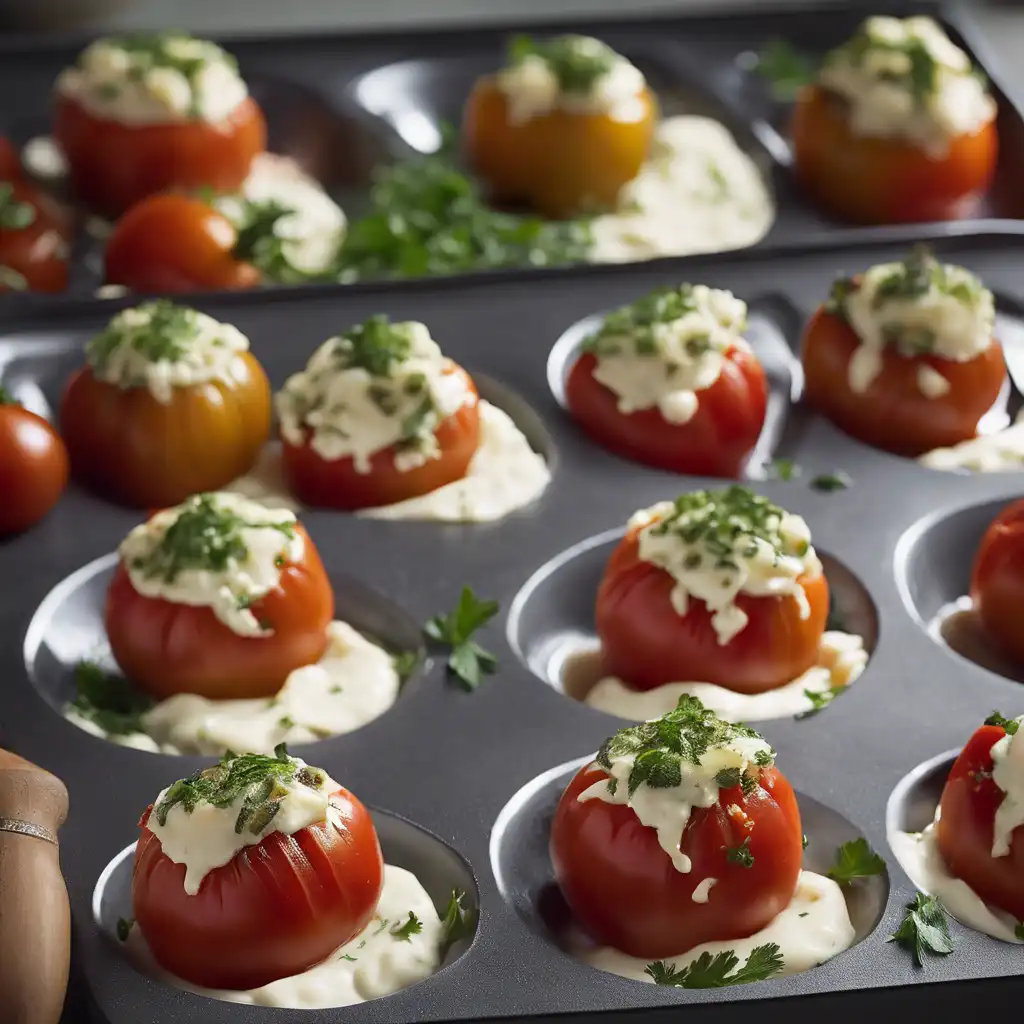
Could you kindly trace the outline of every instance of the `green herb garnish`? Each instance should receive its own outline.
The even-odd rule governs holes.
[[[77,694],[72,703],[74,710],[83,718],[93,723],[106,734],[112,736],[122,736],[144,732],[143,715],[153,707],[153,701],[145,694],[137,690],[121,676],[107,672],[94,662],[82,661],[75,668],[75,681]]]
[[[674,322],[688,314],[696,311],[698,307],[691,284],[684,283],[678,286],[661,286],[632,302],[614,310],[605,316],[599,329],[583,343],[582,349],[602,355],[614,355],[620,353],[623,343],[629,344],[638,356],[655,355],[657,351],[655,332],[658,325]]]
[[[413,935],[419,934],[422,930],[423,925],[419,918],[410,910],[407,920],[402,924],[391,928],[390,933],[396,940],[410,942]]]
[[[906,914],[898,929],[886,941],[896,942],[911,951],[918,967],[924,967],[924,954],[947,955],[954,949],[948,929],[946,913],[935,897],[918,892],[913,902],[906,905]]]
[[[4,265],[0,265],[0,288],[4,288],[13,291],[27,291],[29,286],[27,278],[23,274],[8,266]]]
[[[766,44],[758,56],[756,68],[759,74],[770,83],[772,95],[777,100],[785,102],[792,99],[802,87],[811,83],[815,74],[815,67],[813,62],[794,48],[788,41],[781,39],[773,39]]]
[[[510,65],[515,65],[529,58],[537,58],[545,62],[558,82],[561,92],[588,94],[597,80],[612,70],[619,58],[615,51],[600,41],[586,36],[568,35],[536,41],[527,35],[516,35],[509,45],[508,58]]]
[[[775,478],[782,481],[791,481],[800,475],[801,470],[798,464],[794,460],[787,458],[777,458],[770,464],[769,469],[770,475]]]
[[[116,934],[119,941],[124,942],[128,940],[131,930],[135,924],[135,919],[119,917],[116,923]]]
[[[353,326],[336,340],[333,349],[334,357],[342,369],[360,368],[373,377],[389,377],[394,367],[409,358],[411,351],[411,342],[405,324],[392,324],[386,315],[374,315],[361,324]]]
[[[457,606],[451,614],[434,616],[424,625],[425,636],[451,648],[447,663],[448,670],[469,690],[476,689],[484,675],[493,673],[498,665],[496,657],[471,639],[472,634],[484,625],[497,614],[500,605],[495,601],[478,599],[468,585],[462,591]]]
[[[746,836],[738,847],[726,847],[726,859],[728,863],[736,865],[743,868],[752,868],[755,862],[755,858],[750,850],[750,837]]]
[[[1021,941],[1024,941],[1024,922],[1020,922],[1016,924],[1014,931],[1015,938]]]
[[[420,651],[410,650],[396,653],[392,655],[392,660],[394,668],[402,683],[406,682],[415,672],[419,667],[421,660],[421,655]]]
[[[873,851],[865,838],[861,837],[843,844],[837,849],[836,861],[832,868],[827,872],[828,876],[840,884],[848,884],[856,879],[878,875],[885,871],[885,860]]]
[[[705,988],[718,988],[766,980],[782,971],[784,963],[778,944],[770,943],[753,948],[743,967],[739,967],[739,959],[733,951],[726,951],[713,956],[707,951],[692,963],[677,969],[674,964],[658,961],[648,965],[644,971],[658,985],[690,989]]]
[[[14,194],[14,186],[9,182],[1,182],[0,187],[0,230],[22,230],[33,224],[37,215],[35,207],[31,203],[18,200]]]
[[[806,834],[802,834],[802,850],[806,850],[808,843],[808,838]]]
[[[457,942],[472,935],[476,926],[477,912],[472,908],[464,906],[465,893],[461,890],[455,889],[452,893],[442,921],[442,929],[441,952],[442,959],[453,945]]]
[[[160,299],[117,315],[105,330],[90,340],[86,347],[88,362],[95,369],[104,369],[115,353],[123,348],[131,349],[149,363],[174,362],[184,357],[197,334],[195,323],[195,311],[188,307],[176,305],[168,300]],[[147,321],[144,326],[135,326],[125,323],[125,313],[147,314]]]
[[[820,475],[810,481],[810,486],[815,490],[826,493],[831,493],[847,489],[852,485],[853,481],[843,470]]]
[[[985,720],[984,725],[997,726],[1003,728],[1006,734],[1012,736],[1018,732],[1021,723],[1016,720],[1006,718],[997,711],[993,711],[991,715]]]
[[[833,700],[844,692],[847,688],[846,684],[833,686],[821,691],[803,689],[804,696],[810,701],[812,708],[795,716],[799,719],[808,718],[818,713],[830,704]]]

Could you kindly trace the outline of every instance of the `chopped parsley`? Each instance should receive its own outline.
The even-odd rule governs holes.
[[[401,682],[405,682],[418,670],[421,660],[421,651],[413,650],[399,652],[392,655],[392,660],[395,671]]]
[[[807,689],[803,691],[805,698],[812,704],[810,709],[797,715],[796,718],[801,719],[813,716],[822,710],[847,689],[846,684],[831,686],[824,690],[819,691]]]
[[[497,669],[497,657],[471,639],[471,635],[493,618],[500,608],[496,601],[478,599],[469,586],[464,586],[454,611],[449,614],[434,616],[424,626],[425,636],[451,649],[446,665],[450,673],[459,680],[466,689],[473,690],[479,685],[484,675],[491,674]]]
[[[396,940],[410,942],[412,936],[420,933],[423,927],[422,923],[418,917],[410,910],[407,920],[403,923],[395,926],[391,928],[390,933]]]
[[[131,349],[149,363],[178,361],[186,355],[197,334],[195,311],[188,307],[177,305],[166,299],[160,299],[123,312],[114,318],[105,330],[90,340],[86,348],[88,363],[95,369],[104,370],[115,353],[125,348]],[[137,317],[145,322],[136,326],[131,320]]]
[[[611,71],[620,58],[609,46],[593,38],[577,35],[566,35],[537,41],[527,35],[516,35],[509,44],[508,63],[514,66],[529,58],[538,58],[546,64],[558,82],[559,90],[568,93],[589,93],[597,80]]]
[[[948,956],[954,949],[949,932],[945,910],[935,897],[918,892],[912,902],[906,905],[906,914],[898,929],[886,941],[897,943],[910,951],[918,967],[923,967],[925,954]]]
[[[124,943],[128,939],[131,931],[135,924],[135,918],[129,918],[119,917],[116,923],[116,934],[119,941]]]
[[[885,870],[885,862],[881,856],[874,852],[865,838],[861,837],[843,844],[838,848],[835,863],[827,873],[828,877],[841,884],[848,884],[857,879],[882,874]]]
[[[392,324],[387,316],[378,314],[353,327],[338,337],[333,347],[334,358],[342,369],[360,368],[373,377],[390,377],[394,368],[399,364],[408,359],[411,353],[411,342],[405,324]]]
[[[1003,716],[997,711],[993,711],[991,715],[985,720],[984,725],[1002,727],[1006,734],[1012,736],[1018,732],[1021,723],[1014,719],[1008,719]]]
[[[472,935],[476,927],[477,913],[473,908],[464,906],[465,892],[455,889],[452,893],[442,921],[441,957],[443,958],[454,944]]]
[[[659,325],[673,322],[698,309],[692,284],[684,283],[678,286],[661,286],[631,303],[620,307],[607,314],[597,332],[587,339],[582,346],[583,350],[603,355],[614,355],[621,352],[623,343],[628,342],[639,356],[656,355],[655,329]],[[694,346],[691,355],[699,355],[700,339],[690,339]],[[702,350],[707,350],[706,339]]]
[[[758,54],[756,68],[757,72],[770,83],[772,94],[776,100],[785,101],[793,99],[799,90],[813,81],[816,69],[813,62],[794,48],[787,40],[777,38],[769,41]]]
[[[0,230],[22,230],[33,224],[37,215],[35,207],[30,203],[19,200],[15,197],[13,183],[3,181],[0,185]]]
[[[153,700],[137,689],[121,676],[104,670],[96,662],[82,661],[76,666],[75,673],[76,696],[71,705],[79,716],[93,723],[106,734],[112,736],[123,736],[145,731],[143,725],[143,715],[153,707]]]
[[[726,862],[748,869],[754,866],[755,859],[750,849],[750,837],[746,836],[738,847],[726,847]]]
[[[0,265],[0,289],[5,289],[13,291],[24,291],[28,290],[28,281],[26,277],[15,269],[5,265]]]
[[[658,961],[647,965],[645,973],[658,985],[690,989],[705,988],[718,988],[767,980],[782,971],[784,964],[779,945],[774,942],[753,948],[744,965],[739,967],[739,959],[733,951],[725,951],[713,956],[710,952],[705,952],[696,961],[677,969],[674,964]]]
[[[1024,922],[1020,922],[1016,924],[1014,931],[1015,938],[1021,941],[1024,941]]]
[[[817,476],[810,481],[810,488],[825,493],[832,493],[849,488],[854,481],[842,470]]]
[[[779,480],[788,482],[799,476],[801,472],[801,468],[794,460],[787,458],[778,458],[773,460],[769,467],[769,472],[772,477]]]
[[[808,844],[808,838],[806,834],[802,834],[802,849],[806,851]]]

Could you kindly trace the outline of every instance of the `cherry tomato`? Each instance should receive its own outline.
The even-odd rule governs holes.
[[[136,848],[132,888],[134,915],[156,962],[173,974],[198,986],[241,991],[300,973],[317,964],[364,929],[373,917],[383,885],[383,860],[373,823],[363,803],[342,787],[329,798],[334,812],[326,820],[289,835],[271,831],[259,844],[244,848],[229,863],[211,870],[203,879],[197,894],[189,895],[184,888],[185,865],[171,861],[147,824],[152,808],[140,820],[141,837]]]
[[[220,489],[250,469],[270,432],[271,400],[269,383],[257,360],[248,352],[240,354],[246,370],[230,385],[218,380],[175,389],[169,403],[161,403],[144,387],[125,389],[96,378],[87,366],[71,377],[62,397],[60,417],[62,431],[68,446],[74,475],[102,495],[120,503],[143,509],[176,505],[192,494]]]
[[[27,290],[52,293],[66,290],[68,275],[68,250],[72,230],[69,216],[54,201],[34,185],[16,176],[3,183],[12,190],[5,206],[9,212],[12,208],[27,207],[31,209],[31,221],[23,227],[0,227],[0,267],[6,268],[23,278]],[[0,293],[16,289],[0,275]]]
[[[935,448],[951,446],[976,436],[979,421],[998,399],[1006,374],[1002,348],[996,340],[982,354],[965,363],[926,354],[906,357],[893,348],[882,349],[882,370],[863,394],[855,392],[849,386],[847,366],[860,341],[854,330],[840,318],[820,308],[811,320],[804,335],[802,357],[807,401],[848,434],[868,444],[900,455],[916,456]],[[917,383],[918,369],[927,365],[940,373],[950,384],[949,392],[934,398],[923,394]]]
[[[676,581],[667,571],[639,558],[639,529],[629,532],[611,556],[598,590],[595,615],[605,668],[636,690],[648,690],[672,682],[710,682],[739,693],[758,693],[777,688],[801,675],[815,664],[829,608],[829,589],[824,574],[799,577],[810,607],[809,617],[801,619],[797,599],[791,595],[755,596],[740,593],[734,602],[750,618],[745,627],[723,646],[711,624],[712,614],[703,602],[691,597],[686,616],[678,615],[669,598]]]
[[[985,632],[995,644],[1016,661],[1024,664],[1024,636],[1020,624],[1020,612],[1024,605],[1024,500],[1020,500],[1003,509],[987,529],[977,550],[973,565],[970,592],[974,607]]]
[[[726,477],[738,477],[763,428],[767,404],[767,385],[764,372],[755,356],[745,349],[733,348],[727,352],[720,376],[710,387],[698,393],[699,404],[696,414],[685,424],[668,423],[656,408],[625,414],[617,409],[617,396],[592,376],[598,360],[592,353],[583,353],[573,366],[566,383],[566,398],[570,411],[587,432],[604,447],[631,460],[678,473]]]
[[[0,386],[0,503],[0,536],[15,534],[26,530],[44,518],[57,502],[65,487],[68,476],[68,456],[61,438],[46,420],[18,405]]]
[[[422,465],[405,471],[397,469],[394,462],[395,446],[377,452],[369,460],[371,469],[366,473],[359,472],[350,456],[335,460],[325,460],[313,450],[308,440],[299,446],[283,441],[283,466],[290,490],[305,506],[352,510],[389,505],[428,493],[464,477],[479,443],[479,411],[477,390],[472,380],[461,367],[453,364],[446,372],[462,374],[471,399],[440,423],[435,433],[439,454]]]
[[[194,693],[210,699],[271,697],[278,692],[292,670],[317,662],[327,646],[326,629],[334,617],[334,593],[316,548],[301,524],[296,527],[305,542],[301,561],[282,566],[278,587],[250,607],[255,617],[273,630],[263,637],[240,636],[219,620],[210,607],[185,605],[142,595],[135,589],[123,564],[119,564],[107,592],[105,622],[112,654],[127,678],[158,701],[179,693]]]
[[[1018,920],[1024,919],[1024,829],[1016,828],[1011,837],[1009,855],[992,857],[995,812],[1006,796],[990,777],[993,766],[991,747],[1006,734],[1002,727],[985,725],[975,732],[956,760],[945,785],[940,802],[941,813],[937,828],[937,838],[940,851],[951,873],[968,884],[981,899],[1011,914]]]
[[[952,219],[962,214],[971,201],[988,189],[995,172],[999,141],[994,120],[989,122],[973,134],[954,137],[945,156],[935,159],[911,141],[855,136],[850,130],[842,103],[817,86],[804,88],[796,103],[791,129],[797,177],[815,200],[842,219],[865,224],[906,223]]]
[[[74,99],[64,96],[58,100],[54,136],[68,160],[71,182],[77,196],[97,213],[114,218],[145,197],[174,188],[188,189],[206,186],[222,192],[238,191],[248,174],[253,159],[266,148],[266,125],[261,109],[249,96],[224,121],[214,124],[198,121],[143,125],[130,125],[93,116]]]
[[[648,88],[639,93],[628,117],[556,110],[522,123],[511,122],[505,94],[492,77],[478,80],[464,108],[463,141],[467,159],[499,202],[526,203],[545,217],[564,218],[597,207],[613,207],[622,187],[638,174],[650,148],[657,118],[657,101]]]
[[[574,914],[592,938],[633,956],[654,959],[677,955],[705,942],[743,938],[763,928],[791,902],[803,861],[800,814],[792,788],[783,775],[773,768],[761,769],[758,787],[747,797],[740,786],[722,790],[716,805],[693,809],[678,848],[693,861],[690,873],[679,872],[660,845],[655,830],[643,825],[630,807],[598,800],[578,801],[579,794],[608,775],[593,762],[576,773],[560,800],[552,824],[550,847],[556,878]],[[740,847],[746,840],[754,863],[748,867],[728,861],[727,849]],[[716,879],[707,902],[694,902],[693,893],[698,884],[710,877]]]
[[[235,228],[223,214],[200,200],[173,193],[148,197],[135,205],[119,220],[107,244],[105,262],[107,282],[126,286],[136,291],[169,294],[198,290],[219,289],[231,290],[253,288],[261,282],[261,274],[252,264],[235,259],[232,252],[238,240]]]

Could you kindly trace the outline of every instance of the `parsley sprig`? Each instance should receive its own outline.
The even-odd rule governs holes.
[[[778,943],[769,943],[754,948],[743,965],[738,967],[740,960],[733,951],[725,951],[713,956],[710,952],[705,952],[695,961],[681,968],[664,961],[657,961],[647,965],[645,972],[658,985],[689,989],[708,988],[718,988],[750,983],[769,979],[783,970],[784,962]]]
[[[828,877],[842,885],[849,884],[857,879],[879,875],[885,871],[885,862],[881,856],[874,852],[865,838],[861,837],[842,844],[838,849],[835,863],[827,873]]]
[[[106,671],[93,661],[82,661],[76,666],[75,673],[76,696],[72,703],[74,710],[83,718],[93,723],[105,733],[112,736],[123,736],[145,731],[143,725],[143,716],[153,705],[153,701],[145,694],[137,690],[123,677]]]
[[[442,930],[441,953],[442,959],[451,947],[457,942],[472,935],[476,926],[477,916],[476,909],[465,906],[465,892],[456,888],[452,893],[445,913],[442,919]]]
[[[906,913],[899,927],[886,941],[897,943],[910,951],[918,967],[923,967],[925,954],[945,956],[952,952],[954,947],[949,933],[946,914],[942,906],[935,897],[918,892],[912,902],[906,905]]]
[[[369,317],[364,323],[355,325],[338,337],[331,352],[342,369],[361,368],[373,377],[388,377],[395,366],[408,358],[411,351],[411,343],[407,332],[402,325],[392,323],[386,315],[379,314]]]
[[[104,369],[116,352],[124,348],[131,348],[148,362],[154,363],[163,361],[174,362],[185,356],[190,345],[196,337],[195,310],[164,299],[141,305],[131,313],[146,314],[148,319],[144,327],[132,326],[125,322],[123,313],[116,316],[105,330],[90,340],[86,348],[87,361],[95,369]]]
[[[618,58],[614,50],[598,40],[581,35],[566,35],[538,41],[527,35],[516,35],[509,45],[508,61],[512,66],[530,57],[537,57],[545,62],[557,80],[561,91],[571,93],[588,93],[598,79],[613,68]]]
[[[0,185],[0,230],[22,230],[32,225],[37,216],[35,207],[30,203],[19,200],[15,197],[13,183],[3,181]]]
[[[1016,720],[1005,718],[999,711],[993,711],[991,715],[985,720],[984,725],[997,726],[1003,728],[1007,735],[1014,736],[1018,731],[1021,723]]]
[[[424,632],[427,637],[451,649],[446,663],[449,671],[467,690],[474,690],[480,683],[484,675],[491,674],[497,669],[497,657],[471,639],[472,635],[494,617],[500,608],[496,601],[479,599],[469,586],[464,586],[454,611],[446,615],[437,615],[428,620],[424,627]]]
[[[803,695],[811,704],[811,708],[794,716],[798,719],[803,719],[814,716],[831,704],[833,700],[845,692],[847,688],[846,684],[831,686],[823,690],[804,689]]]
[[[407,920],[403,923],[393,926],[389,932],[397,941],[411,942],[411,937],[422,932],[423,925],[420,919],[411,911],[409,911]]]

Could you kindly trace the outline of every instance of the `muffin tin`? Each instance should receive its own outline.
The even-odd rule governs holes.
[[[452,607],[464,583],[502,606],[479,640],[499,656],[498,672],[469,694],[445,678],[443,658],[426,659],[391,710],[361,730],[294,751],[327,770],[374,808],[387,859],[417,871],[442,910],[452,887],[463,888],[481,913],[473,941],[452,950],[444,971],[393,996],[341,1010],[303,1011],[309,1024],[475,1020],[516,1017],[542,1022],[573,1012],[595,1021],[673,1020],[683,1005],[701,1022],[733,1019],[742,1004],[764,1021],[809,1020],[848,1009],[895,1015],[909,1006],[936,1021],[1010,995],[1020,950],[951,923],[956,952],[917,969],[908,953],[886,942],[915,891],[886,844],[886,820],[919,828],[931,813],[942,777],[933,759],[961,743],[994,707],[1011,716],[1022,710],[1017,683],[972,663],[938,643],[927,627],[942,603],[965,591],[971,555],[991,512],[1020,493],[1018,477],[946,475],[862,446],[799,405],[798,331],[835,276],[904,255],[904,247],[874,237],[839,247],[825,240],[782,255],[756,251],[630,266],[398,285],[204,297],[197,306],[245,331],[276,388],[326,336],[375,312],[425,321],[448,354],[484,381],[481,393],[508,410],[553,466],[553,482],[537,504],[497,524],[460,526],[375,520],[323,512],[302,515],[338,592],[339,614],[374,635],[408,647],[426,617]],[[731,289],[751,305],[752,343],[772,369],[775,420],[762,457],[791,457],[802,469],[794,480],[755,479],[751,485],[809,521],[841,612],[875,651],[861,680],[825,710],[808,718],[775,720],[759,725],[800,797],[809,867],[824,871],[841,841],[863,835],[887,861],[887,873],[858,885],[850,906],[859,942],[833,960],[802,975],[731,989],[682,991],[627,981],[576,962],[558,946],[568,920],[547,859],[547,831],[553,807],[574,766],[624,723],[559,694],[539,651],[561,630],[593,635],[593,594],[604,557],[632,511],[712,481],[675,476],[624,461],[592,445],[560,406],[556,395],[564,333],[588,315],[683,278]],[[0,743],[49,768],[69,784],[72,811],[62,831],[63,861],[73,911],[76,966],[101,1024],[164,1023],[190,1018],[214,1024],[295,1020],[299,1014],[210,1001],[147,979],[129,964],[113,934],[117,917],[130,915],[130,858],[138,816],[161,788],[208,761],[140,752],[90,736],[61,717],[76,660],[102,650],[102,599],[110,554],[139,517],[73,487],[37,529],[0,545],[0,680]],[[123,301],[56,304],[10,317],[0,338],[0,382],[36,411],[51,412],[85,342]],[[939,257],[972,268],[995,291],[1011,361],[1024,341],[1021,242],[1015,231],[993,228],[974,237],[948,228],[928,238]],[[842,469],[854,480],[851,489],[826,495],[807,486],[815,474]]]
[[[253,94],[267,113],[270,151],[290,155],[322,183],[351,217],[365,209],[374,167],[435,149],[441,141],[441,124],[459,124],[462,106],[476,77],[502,66],[507,38],[514,31],[583,32],[599,36],[640,66],[658,94],[664,114],[697,113],[721,120],[760,168],[776,198],[777,220],[761,246],[784,246],[827,234],[838,241],[860,237],[864,231],[829,219],[809,203],[792,176],[785,124],[790,106],[773,101],[770,86],[753,68],[754,59],[770,39],[786,39],[813,61],[848,37],[867,14],[889,11],[933,14],[986,72],[999,105],[1000,159],[994,186],[976,216],[1014,221],[1024,218],[1024,199],[1018,185],[1024,170],[1024,122],[1019,105],[1001,89],[999,71],[990,61],[971,21],[968,4],[904,3],[815,11],[813,18],[791,7],[728,14],[622,20],[465,31],[446,29],[405,34],[322,35],[222,41],[236,55]],[[0,38],[0,131],[20,144],[49,131],[51,87],[60,71],[72,62],[87,40],[81,38],[48,44]],[[102,282],[102,247],[82,229],[75,245],[68,295],[91,296]],[[5,296],[5,302],[54,303],[60,296]]]

